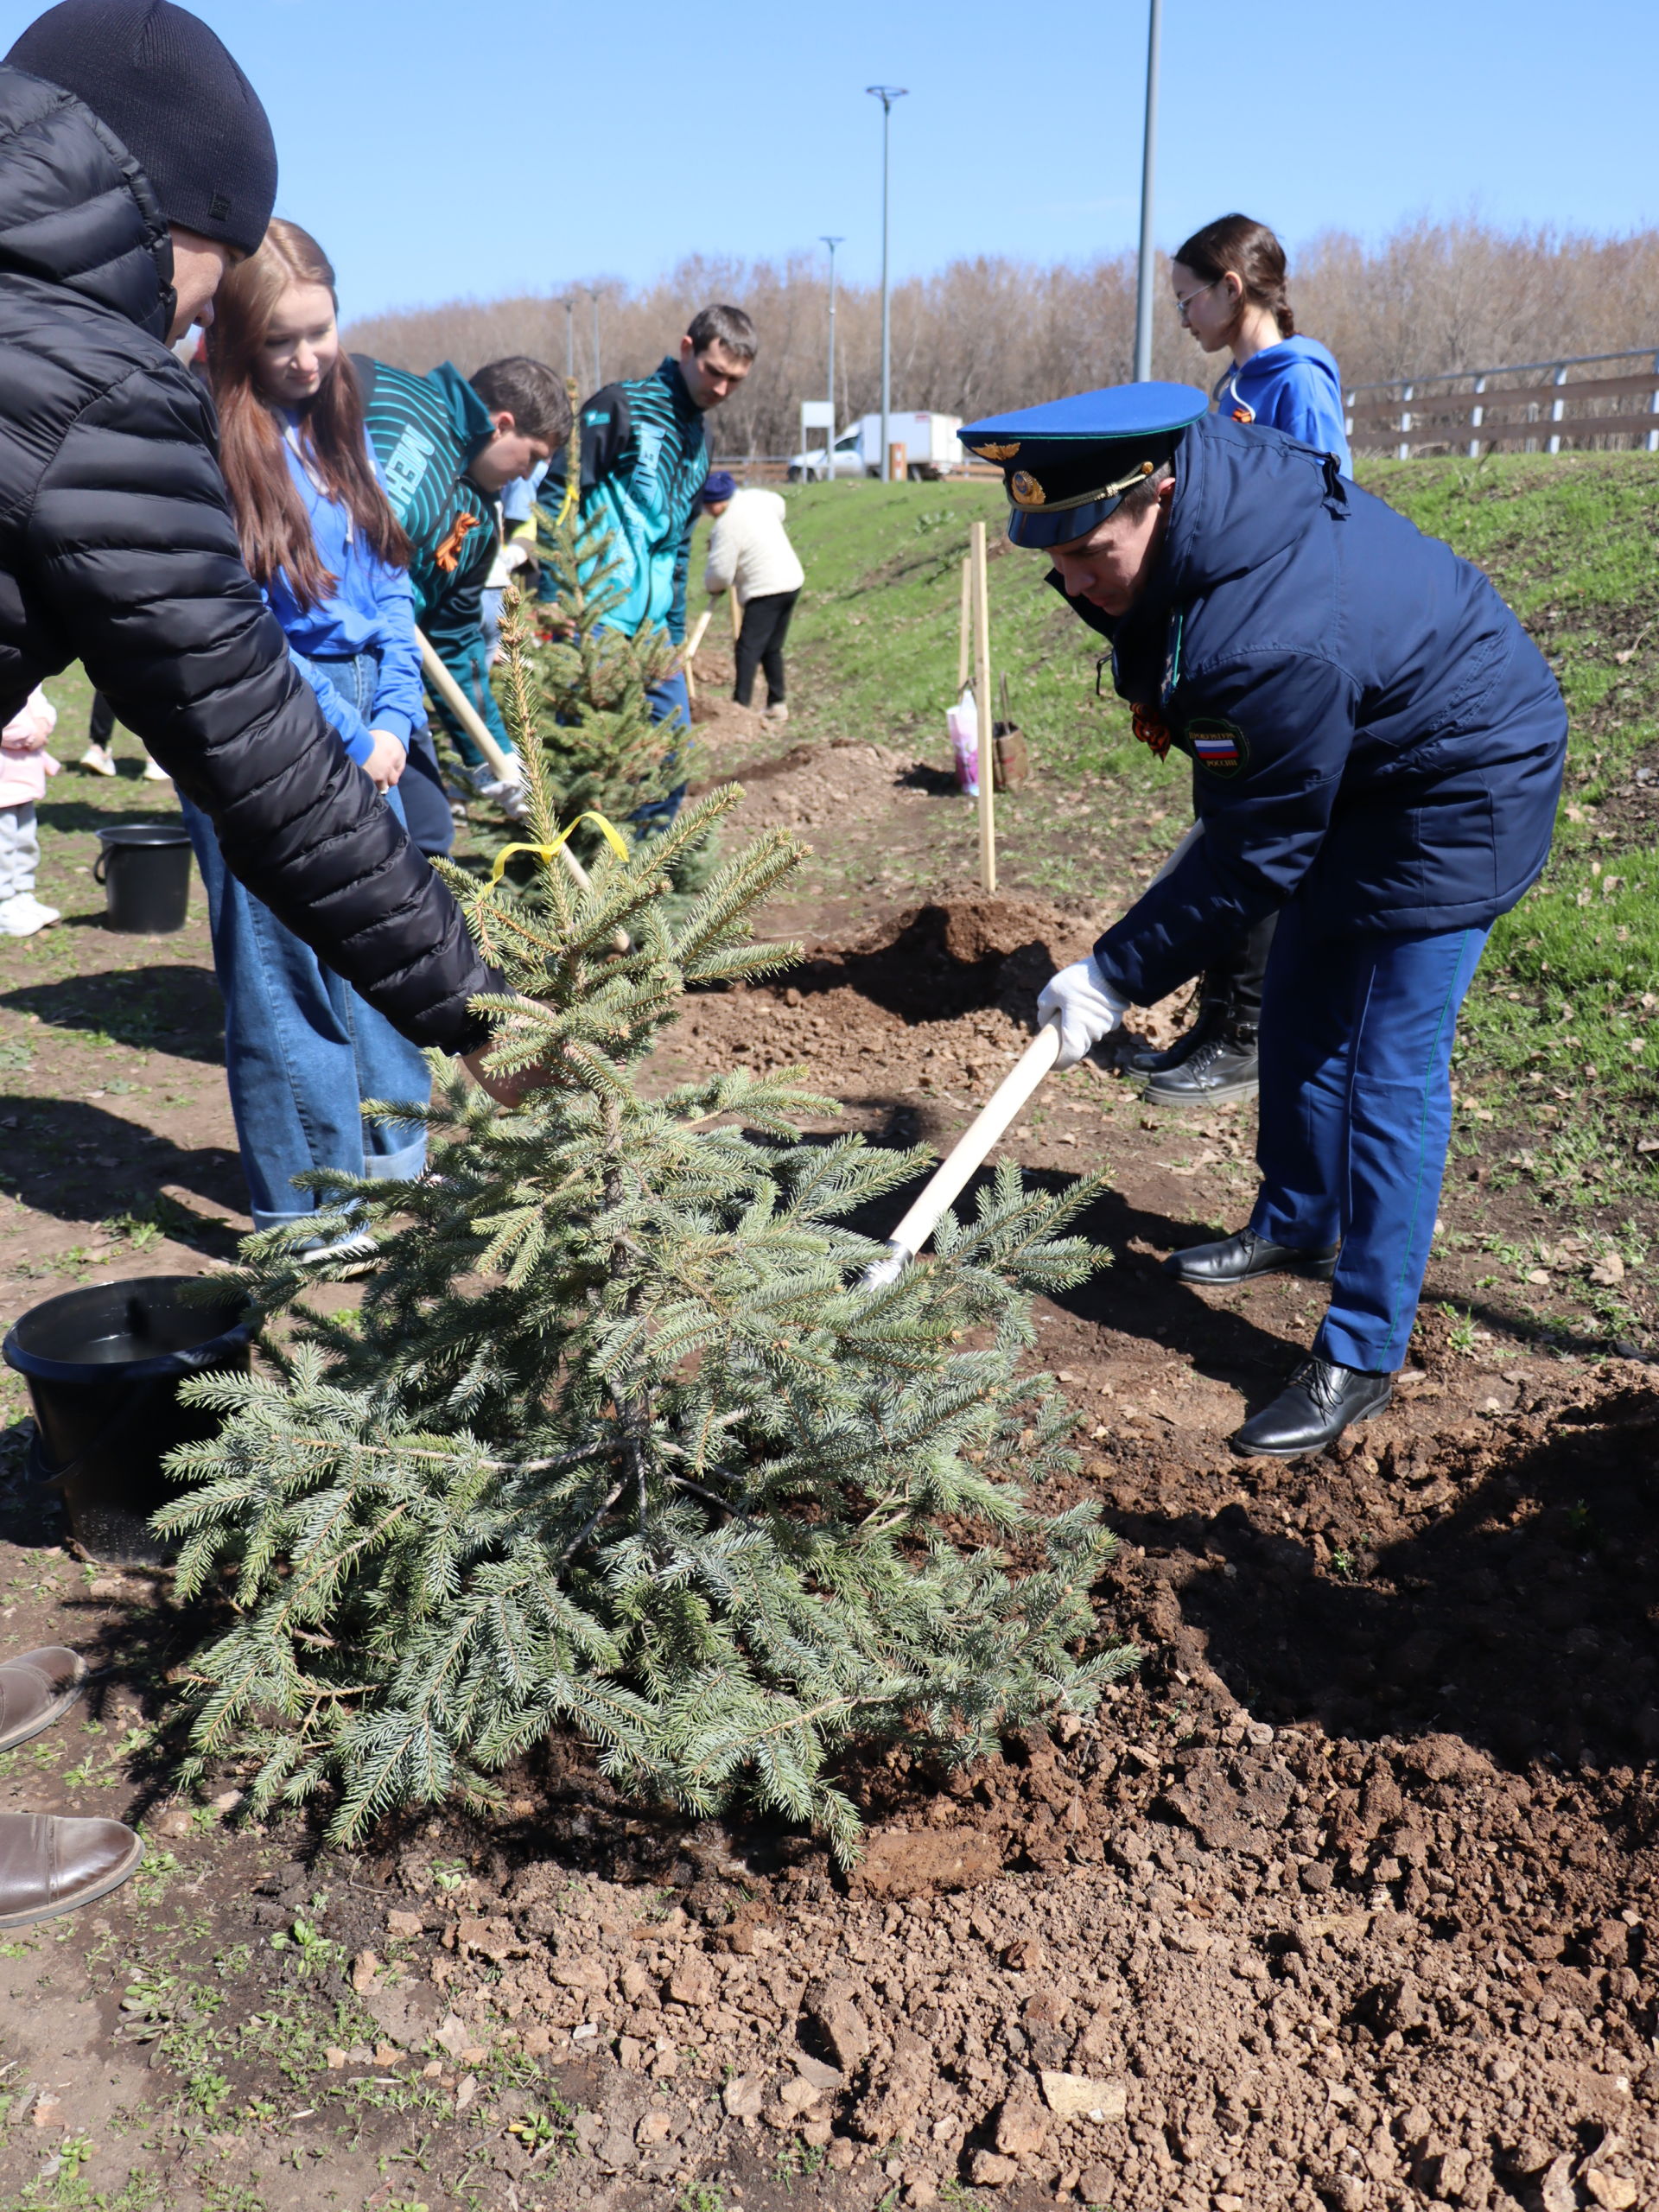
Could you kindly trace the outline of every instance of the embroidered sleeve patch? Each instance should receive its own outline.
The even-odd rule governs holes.
[[[1187,723],[1186,733],[1196,764],[1214,774],[1230,777],[1240,773],[1249,763],[1248,741],[1238,726],[1226,720],[1195,718]]]

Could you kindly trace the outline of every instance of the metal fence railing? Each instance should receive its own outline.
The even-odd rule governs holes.
[[[1357,385],[1346,393],[1346,427],[1351,444],[1357,453],[1390,453],[1402,461],[1424,453],[1460,451],[1473,458],[1484,450],[1509,447],[1556,454],[1564,447],[1637,448],[1659,454],[1659,348],[1647,348]],[[1585,375],[1583,372],[1639,362],[1622,373]]]

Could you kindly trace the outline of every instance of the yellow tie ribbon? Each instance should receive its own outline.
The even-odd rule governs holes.
[[[516,854],[527,853],[539,855],[549,865],[582,821],[593,821],[618,856],[626,863],[631,855],[620,834],[603,814],[589,810],[577,816],[550,844],[514,842],[502,849],[496,857],[486,890],[493,890],[501,880],[507,861]]]

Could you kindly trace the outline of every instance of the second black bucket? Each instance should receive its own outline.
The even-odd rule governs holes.
[[[220,1424],[217,1414],[178,1403],[178,1386],[188,1376],[211,1371],[249,1371],[253,1321],[242,1294],[226,1287],[213,1303],[203,1303],[200,1277],[137,1278],[73,1291],[43,1302],[20,1317],[3,1340],[3,1357],[27,1379],[36,1425],[29,1472],[61,1490],[73,1535],[88,1557],[110,1565],[157,1564],[168,1555],[148,1525],[149,1516],[177,1492],[162,1474],[162,1459],[176,1446],[212,1437]]]
[[[174,933],[184,928],[187,920],[193,855],[188,834],[181,822],[168,824],[122,823],[98,830],[104,847],[93,868],[94,878],[106,887],[106,926],[118,932],[141,934]]]

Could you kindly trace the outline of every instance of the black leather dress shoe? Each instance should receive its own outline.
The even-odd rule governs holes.
[[[1320,1281],[1330,1281],[1334,1272],[1338,1247],[1307,1249],[1283,1247],[1247,1228],[1230,1237],[1189,1248],[1170,1255],[1163,1262],[1164,1271],[1181,1281],[1198,1287],[1224,1287],[1274,1273],[1290,1273]]]
[[[1351,1423],[1369,1419],[1386,1408],[1392,1395],[1393,1375],[1354,1370],[1313,1355],[1295,1371],[1287,1387],[1272,1403],[1245,1423],[1229,1440],[1234,1451],[1242,1456],[1297,1457],[1317,1451],[1340,1436]]]
[[[1183,1065],[1197,1051],[1217,1036],[1226,1023],[1226,1002],[1217,1000],[1202,1004],[1193,1025],[1164,1049],[1144,1046],[1130,1054],[1128,1065],[1133,1073],[1149,1076],[1165,1073]]]
[[[1259,1087],[1258,1035],[1255,1027],[1226,1022],[1195,1046],[1175,1067],[1153,1075],[1143,1095],[1148,1105],[1177,1108],[1208,1107],[1255,1096]]]

